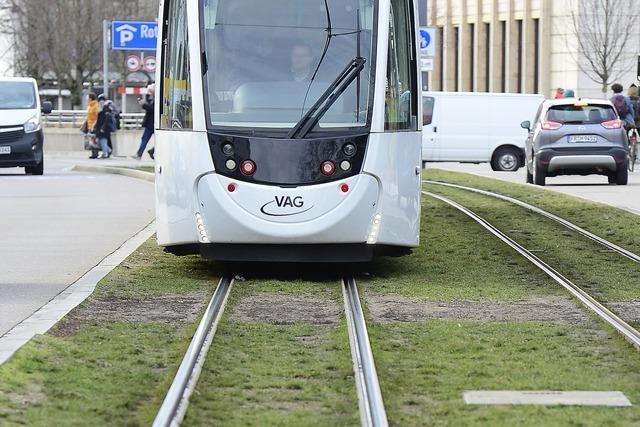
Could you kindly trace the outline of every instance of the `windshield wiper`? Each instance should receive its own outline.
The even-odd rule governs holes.
[[[309,110],[291,130],[286,137],[289,139],[303,139],[318,123],[336,101],[347,89],[351,84],[361,73],[366,63],[366,59],[361,57],[355,57],[350,62],[331,84],[329,87]]]

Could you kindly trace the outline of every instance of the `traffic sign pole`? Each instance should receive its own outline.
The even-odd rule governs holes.
[[[109,99],[109,76],[109,33],[110,21],[104,19],[103,24],[103,92],[106,98]]]

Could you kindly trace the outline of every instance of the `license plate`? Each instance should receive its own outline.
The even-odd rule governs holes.
[[[11,146],[0,146],[0,155],[5,154],[11,154]]]
[[[572,135],[568,137],[568,142],[571,143],[593,143],[597,142],[597,137],[594,135]]]

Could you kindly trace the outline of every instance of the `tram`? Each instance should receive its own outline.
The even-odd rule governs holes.
[[[378,255],[404,255],[419,244],[421,197],[421,110],[417,10],[415,0],[162,0],[160,10],[159,65],[157,73],[156,152],[157,240],[167,251],[178,255],[198,253],[209,260],[284,262],[364,262]]]

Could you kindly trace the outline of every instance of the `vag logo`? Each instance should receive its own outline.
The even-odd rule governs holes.
[[[276,216],[280,217],[298,215],[306,212],[313,208],[313,206],[309,207],[305,207],[305,202],[302,196],[275,196],[273,200],[265,204],[261,208],[261,212],[266,215],[271,216]]]

